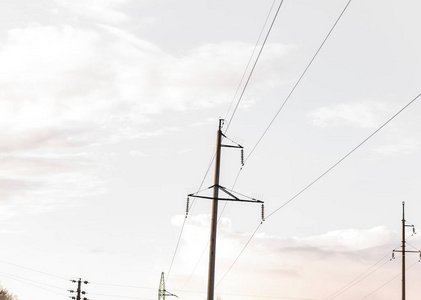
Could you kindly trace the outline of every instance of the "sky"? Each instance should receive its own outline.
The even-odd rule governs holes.
[[[392,250],[400,250],[403,200],[407,223],[421,228],[421,155],[421,98],[421,78],[420,1],[352,0],[316,57],[312,59],[349,1],[329,0],[284,0],[248,83],[247,79],[281,1],[129,0],[7,0],[0,7],[0,284],[21,299],[67,300],[77,285],[69,280],[82,279],[91,282],[83,287],[89,300],[116,299],[157,299],[161,273],[165,273],[167,290],[184,300],[206,299],[211,200],[191,198],[189,215],[185,217],[187,195],[213,186],[213,160],[219,119],[225,119],[223,131],[228,138],[244,147],[245,165],[241,166],[239,149],[223,148],[220,185],[265,202],[266,221],[261,222],[261,205],[250,203],[220,202],[216,257],[215,294],[219,299],[389,300],[401,297],[401,259],[399,251],[392,260]],[[420,255],[407,253],[407,299],[415,299],[421,292],[416,280],[421,274]],[[407,227],[408,251],[421,250],[421,239]],[[307,66],[307,71],[293,90]]]

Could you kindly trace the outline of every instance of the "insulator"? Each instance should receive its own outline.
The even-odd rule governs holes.
[[[189,197],[187,197],[186,212],[186,217],[188,215],[189,209]]]
[[[415,227],[413,227],[413,234],[416,234],[415,229]]]
[[[241,165],[244,166],[244,150],[245,149],[241,148]]]
[[[265,221],[264,206],[263,202],[262,204],[261,213],[262,222]]]
[[[394,256],[395,252],[392,252],[392,259],[395,259],[395,254]]]

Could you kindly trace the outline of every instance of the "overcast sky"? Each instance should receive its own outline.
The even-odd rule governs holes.
[[[156,299],[161,272],[167,273],[166,289],[185,300],[206,298],[211,201],[198,198],[183,226],[187,194],[212,186],[214,167],[210,165],[214,152],[219,118],[226,118],[224,130],[229,138],[244,146],[246,162],[241,171],[239,149],[223,148],[220,184],[264,201],[266,214],[271,216],[261,225],[259,204],[221,203],[217,245],[216,294],[225,300],[246,299],[357,299],[388,300],[400,298],[400,253],[391,261],[393,249],[399,250],[401,238],[402,200],[406,202],[406,221],[421,228],[421,99],[417,99],[369,140],[303,193],[295,196],[379,128],[421,92],[421,3],[416,0],[353,0],[293,93],[259,143],[258,142],[348,2],[329,0],[285,0],[234,116],[233,110],[240,96],[236,93],[244,72],[248,75],[263,40],[277,8],[280,0],[233,0],[229,1],[181,0],[13,0],[0,3],[0,284],[19,296],[19,300],[68,300],[68,289],[77,289],[69,279],[81,278],[92,283],[84,287],[90,300],[115,299]],[[407,299],[416,299],[421,292],[417,279],[421,274],[419,254],[407,254]],[[408,240],[410,250],[421,250],[421,240],[415,235]],[[179,247],[175,250],[182,229]]]

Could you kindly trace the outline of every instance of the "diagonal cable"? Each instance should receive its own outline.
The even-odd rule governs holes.
[[[266,134],[278,116],[299,84],[305,75],[315,59],[328,39],[345,12],[352,0],[349,0],[332,27],[325,38],[312,58],[295,84],[290,92],[272,119],[269,124],[266,128],[261,136],[256,143],[247,157],[245,161],[249,160],[248,159],[252,154],[260,143],[263,138]]]

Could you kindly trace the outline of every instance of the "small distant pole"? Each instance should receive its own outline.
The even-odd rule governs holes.
[[[158,300],[165,300],[165,297],[168,296],[172,296],[179,297],[166,291],[165,284],[164,272],[162,272],[161,275],[159,288],[158,293]]]
[[[87,284],[90,282],[86,281],[82,281],[80,277],[78,280],[71,280],[71,282],[79,284],[76,291],[73,290],[69,290],[70,293],[75,293],[78,295],[74,296],[70,296],[71,299],[78,300],[89,300],[89,299],[85,297],[81,298],[81,295],[85,295],[87,293],[81,289],[83,288],[81,286],[83,282],[83,284]]]
[[[406,220],[405,219],[405,203],[403,200],[402,205],[402,241],[401,250],[393,250],[393,254],[392,258],[394,258],[394,252],[401,252],[402,254],[402,276],[401,274],[402,279],[401,292],[402,294],[400,299],[405,300],[406,298],[406,253],[416,253],[420,254],[420,260],[421,258],[421,252],[419,249],[418,251],[406,250],[406,227],[411,227],[413,231],[413,234],[416,234],[415,227],[415,226],[411,224],[407,224]]]
[[[406,273],[405,270],[405,246],[406,241],[405,232],[405,209],[404,211],[405,206],[405,202],[403,200],[402,205],[402,211],[403,209],[402,218],[402,300],[405,300],[406,293],[405,280],[406,282],[405,273]]]

